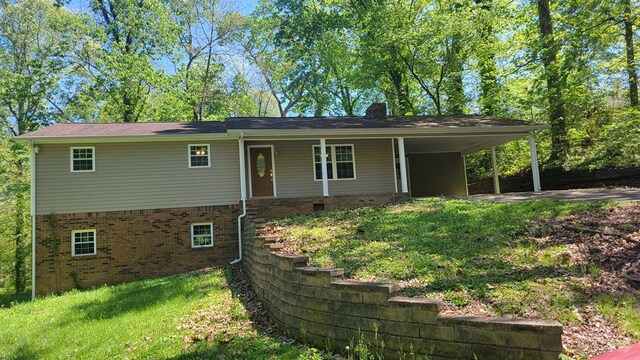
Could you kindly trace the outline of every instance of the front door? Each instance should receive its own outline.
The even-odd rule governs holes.
[[[273,172],[271,147],[250,147],[251,182],[252,196],[255,197],[268,197],[274,195],[273,184]]]

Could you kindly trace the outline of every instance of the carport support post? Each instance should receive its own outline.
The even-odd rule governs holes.
[[[405,153],[404,138],[402,137],[397,138],[398,142],[399,154],[400,169],[401,177],[401,183],[402,193],[408,193],[408,186],[407,175],[406,162]]]
[[[326,139],[321,137],[320,141],[321,155],[322,177],[322,182],[323,196],[328,198],[329,194],[328,180],[327,165],[326,140]]]
[[[492,163],[493,175],[494,190],[495,194],[499,194],[501,193],[500,189],[499,176],[497,165],[496,149],[495,147],[491,147],[491,159]]]
[[[539,166],[537,156],[536,143],[535,138],[535,134],[533,131],[529,133],[529,141],[531,156],[531,167],[532,171],[533,181],[534,192],[541,192],[540,176],[539,171]]]

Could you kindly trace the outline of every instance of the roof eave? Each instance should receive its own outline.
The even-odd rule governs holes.
[[[106,143],[129,142],[159,142],[182,141],[199,141],[214,140],[235,139],[235,137],[227,133],[209,133],[207,134],[170,134],[160,135],[156,134],[150,135],[126,136],[22,136],[13,138],[15,141],[21,143],[45,144],[68,143]]]
[[[504,126],[471,127],[447,128],[442,127],[426,128],[370,128],[348,129],[228,129],[229,134],[238,135],[242,134],[245,137],[258,136],[262,137],[269,136],[281,137],[300,136],[325,136],[338,135],[342,136],[349,135],[372,136],[423,136],[432,135],[436,136],[457,135],[487,135],[494,134],[498,135],[509,134],[525,134],[550,128],[545,124],[534,124],[530,125]]]

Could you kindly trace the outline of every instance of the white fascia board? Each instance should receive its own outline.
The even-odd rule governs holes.
[[[504,135],[506,134],[526,136],[530,131],[536,131],[548,128],[548,125],[527,125],[525,126],[510,126],[494,127],[472,128],[431,128],[427,129],[415,128],[404,129],[392,128],[358,129],[315,129],[293,130],[289,129],[283,130],[252,130],[248,129],[238,130],[228,130],[229,135],[234,135],[244,133],[245,138],[256,137],[324,137],[329,138],[333,136],[367,136],[390,137],[404,136],[405,137],[436,136],[469,135],[473,136],[482,135]]]
[[[197,141],[235,140],[238,137],[226,133],[224,134],[205,134],[183,135],[156,135],[134,136],[78,136],[56,137],[34,137],[14,138],[14,140],[20,143],[47,144],[103,143],[117,143],[140,142],[174,142]]]

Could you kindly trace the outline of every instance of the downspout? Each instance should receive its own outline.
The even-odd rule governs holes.
[[[36,297],[36,267],[35,269],[36,261],[36,180],[36,149],[34,146],[32,141],[29,142],[30,150],[30,206],[32,229],[31,240],[32,272],[32,285],[31,283],[32,291],[32,301],[34,301]]]
[[[241,215],[237,218],[238,236],[238,251],[239,257],[231,262],[232,265],[238,263],[242,260],[242,219],[246,216],[247,212],[246,201],[246,191],[245,156],[245,149],[244,144],[243,133],[241,133],[238,142],[240,172],[241,199],[243,211]]]

